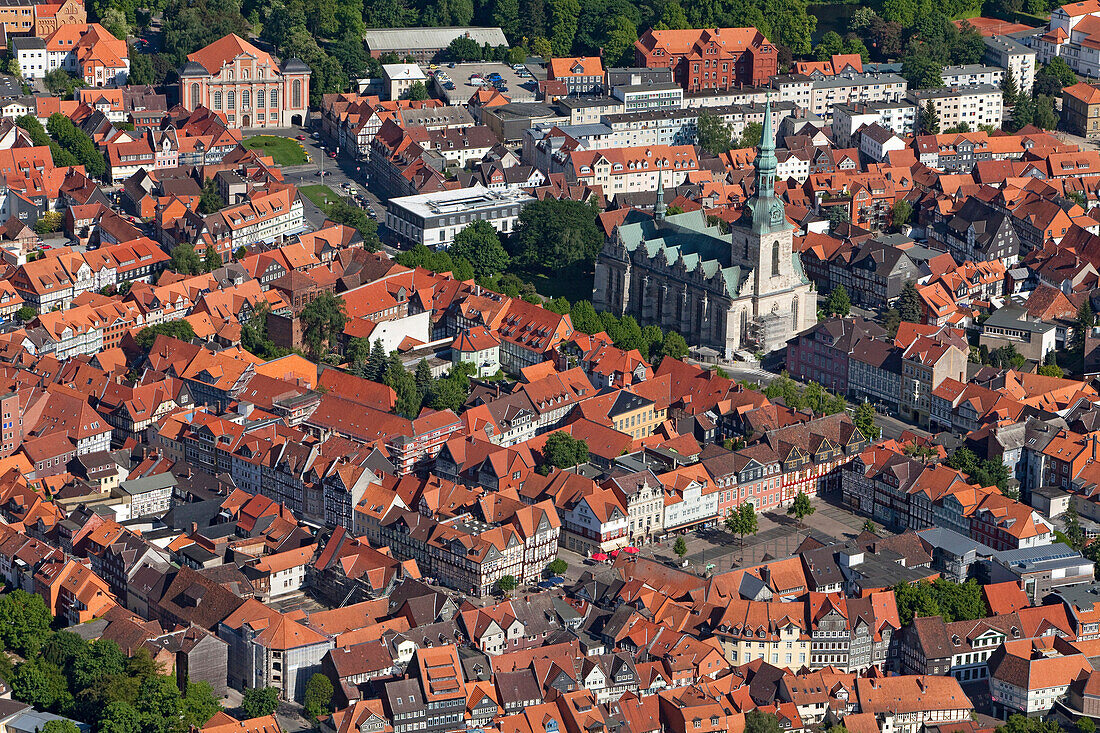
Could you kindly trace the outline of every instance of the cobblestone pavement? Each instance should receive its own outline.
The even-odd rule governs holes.
[[[724,527],[703,529],[685,536],[689,551],[684,559],[688,561],[687,570],[702,573],[709,564],[713,564],[712,573],[724,572],[736,567],[758,564],[769,558],[776,559],[790,557],[807,536],[811,536],[826,544],[851,539],[861,531],[866,520],[833,503],[818,498],[811,501],[817,510],[805,520],[801,529],[795,519],[780,511],[767,512],[757,516],[759,528],[757,535],[745,537],[743,550],[738,536],[730,534]],[[680,563],[672,549],[676,538],[666,538],[662,542],[642,547],[642,555],[674,565]],[[878,528],[879,535],[890,534]]]

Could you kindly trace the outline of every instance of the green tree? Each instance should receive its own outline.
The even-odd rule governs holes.
[[[11,691],[14,698],[42,710],[53,712],[65,711],[72,702],[72,696],[68,689],[67,681],[62,670],[57,666],[37,657],[33,656],[17,666],[10,680]]]
[[[302,311],[300,315],[306,342],[311,353],[316,357],[322,356],[324,350],[333,348],[347,321],[343,298],[326,292],[321,294],[307,305]]]
[[[63,224],[63,216],[60,212],[52,211],[46,211],[36,222],[34,228],[35,232],[40,235],[44,235],[60,231]]]
[[[850,314],[851,308],[851,304],[847,290],[843,285],[838,285],[829,294],[824,305],[825,314],[846,317]]]
[[[144,728],[152,733],[182,733],[185,729],[183,723],[184,714],[181,696],[173,678],[165,675],[156,674],[148,676],[141,680],[134,706],[141,717]]]
[[[142,328],[135,339],[139,346],[146,350],[150,349],[158,335],[162,335],[188,342],[197,337],[190,323],[181,319],[177,319]]]
[[[553,575],[564,575],[568,568],[568,564],[564,559],[556,558],[547,564],[547,571]]]
[[[1019,94],[1017,98],[1012,114],[1011,129],[1017,131],[1034,123],[1036,112],[1036,106],[1034,98],[1025,94]]]
[[[589,449],[587,443],[583,440],[574,438],[564,431],[555,431],[548,436],[543,448],[544,463],[557,468],[570,468],[587,461],[589,456]]]
[[[428,100],[430,96],[426,87],[422,81],[415,81],[409,88],[406,94],[406,98],[412,101],[423,101]]]
[[[1059,121],[1059,117],[1055,107],[1054,99],[1047,95],[1035,95],[1034,102],[1035,111],[1034,113],[1033,124],[1037,127],[1044,130],[1053,130],[1057,128]]]
[[[571,52],[577,29],[581,8],[578,0],[549,0],[546,4],[550,11],[550,40],[554,56],[568,56]]]
[[[804,492],[800,491],[787,510],[787,514],[795,516],[798,521],[799,528],[801,528],[805,517],[809,516],[816,512],[816,507],[812,506],[809,498]]]
[[[1055,57],[1036,72],[1033,88],[1033,94],[1042,94],[1050,96],[1057,96],[1061,94],[1063,88],[1077,83],[1077,77],[1066,61],[1060,57]]]
[[[907,281],[903,287],[897,303],[897,307],[901,322],[918,323],[922,322],[923,312],[923,307],[921,298],[912,281]]]
[[[866,401],[857,406],[853,416],[853,422],[863,435],[869,440],[873,440],[877,439],[881,431],[876,422],[877,413],[873,405]]]
[[[416,387],[418,393],[423,397],[429,394],[432,386],[432,378],[431,369],[426,358],[417,363],[414,375],[414,380]]]
[[[30,306],[22,306],[17,310],[16,315],[21,322],[25,323],[33,319],[38,315],[38,311],[34,308]]]
[[[846,205],[833,205],[828,207],[827,216],[829,224],[829,228],[830,232],[834,231],[843,224],[849,223],[850,219],[848,208]]]
[[[741,137],[735,146],[740,149],[757,148],[761,142],[763,131],[762,123],[752,122],[744,126]]]
[[[862,526],[862,531],[871,533],[876,534],[878,529],[874,521],[870,519],[867,519]]]
[[[209,682],[187,682],[187,690],[182,701],[184,721],[186,725],[201,728],[218,712],[223,709]]]
[[[903,57],[901,75],[908,81],[911,88],[918,89],[931,89],[942,88],[944,85],[941,73],[942,67],[935,59],[923,53],[917,53]],[[921,132],[925,134],[936,134],[925,131],[929,128],[921,127]]]
[[[775,714],[765,712],[755,708],[746,714],[745,719],[745,725],[744,729],[745,733],[783,733],[783,728]]]
[[[201,259],[191,244],[187,243],[179,243],[172,249],[168,267],[176,272],[185,275],[193,275],[198,274],[203,271],[203,264]]]
[[[501,577],[496,584],[498,588],[503,594],[507,595],[514,591],[518,585],[517,579],[512,575],[508,574]]]
[[[459,36],[452,40],[448,47],[447,52],[448,57],[457,62],[469,62],[481,60],[481,48],[476,41],[467,36]]]
[[[538,265],[551,270],[559,270],[580,262],[592,262],[603,247],[604,238],[596,222],[598,210],[594,205],[571,200],[548,199],[527,204],[521,211],[516,231],[513,238],[515,245],[514,257],[521,262]]]
[[[1089,718],[1083,717],[1076,720],[1075,727],[1079,733],[1095,733],[1096,729],[1096,724]]]
[[[721,118],[702,108],[699,113],[696,127],[698,144],[704,150],[713,155],[720,155],[732,148],[732,132],[729,126]]]
[[[682,536],[678,536],[674,543],[673,550],[678,557],[682,560],[686,555],[688,550],[685,538]]]
[[[115,7],[109,7],[100,19],[100,25],[107,31],[117,39],[125,41],[131,32],[126,15],[119,9]]]
[[[573,303],[570,311],[571,320],[574,328],[584,333],[591,334],[596,334],[603,330],[603,326],[591,302],[584,300]]]
[[[1043,376],[1062,378],[1066,377],[1063,369],[1055,363],[1050,365],[1042,365],[1037,368],[1037,373]]]
[[[72,720],[62,719],[47,721],[41,730],[41,733],[80,733],[80,729]]]
[[[214,178],[210,178],[204,184],[202,188],[201,195],[198,207],[198,212],[203,215],[208,215],[216,212],[227,206],[220,193],[219,187],[217,182]]]
[[[493,7],[492,22],[503,30],[508,39],[514,42],[518,40],[520,20],[519,5],[518,0],[494,0]]]
[[[510,258],[501,243],[499,232],[487,221],[479,220],[458,231],[449,252],[452,258],[465,258],[473,268],[475,276],[479,278],[495,275],[502,272],[509,266]]]
[[[376,339],[370,351],[369,357],[367,361],[364,377],[372,381],[381,382],[385,373],[387,364],[387,355],[380,339]]]
[[[634,45],[638,38],[637,26],[630,18],[623,14],[620,14],[611,19],[608,29],[604,49],[605,64],[613,66],[631,66],[634,59]]]
[[[264,688],[249,688],[244,691],[242,707],[248,718],[262,717],[274,714],[278,706],[279,698],[278,688],[273,687]]]
[[[68,667],[74,659],[85,653],[88,643],[78,635],[70,631],[60,631],[49,636],[41,648],[41,655],[44,660],[64,669]]]
[[[903,198],[898,198],[892,208],[891,217],[891,223],[894,230],[900,232],[904,226],[908,224],[912,216],[913,210],[912,206],[909,201]]]
[[[686,341],[682,335],[675,331],[670,331],[665,333],[661,344],[654,361],[658,362],[666,357],[670,357],[674,359],[682,359],[688,355],[689,349]],[[648,355],[652,358],[654,356],[652,352]]]
[[[1067,510],[1063,513],[1064,534],[1068,541],[1070,546],[1079,552],[1083,550],[1087,538],[1084,530],[1080,523],[1079,517],[1076,507],[1075,501],[1071,495],[1070,500],[1067,505]]]
[[[51,614],[40,596],[17,589],[0,597],[0,638],[4,648],[13,650],[28,658],[36,656],[50,634]]]
[[[726,527],[731,533],[739,536],[741,548],[743,549],[745,536],[750,534],[755,536],[758,531],[758,518],[752,503],[744,502],[738,508],[729,510],[724,521]]]
[[[1026,361],[1025,357],[1020,353],[1012,343],[993,350],[989,353],[989,364],[997,368],[1014,369],[1020,369],[1025,365]]]
[[[159,85],[160,80],[155,77],[153,65],[151,58],[147,55],[142,53],[135,47],[131,46],[129,52],[130,67],[127,80],[130,85]]]
[[[931,99],[927,100],[918,113],[918,127],[920,134],[927,135],[934,135],[940,133],[940,126],[938,113]]]
[[[72,77],[67,72],[59,68],[46,73],[43,79],[43,82],[48,90],[53,94],[65,99],[71,98],[77,88],[85,87],[87,85],[83,81]]]
[[[665,5],[661,14],[660,20],[655,28],[657,30],[683,30],[691,27],[681,4],[676,0],[670,0]]]
[[[900,583],[893,587],[900,619],[904,627],[910,625],[914,617],[942,616],[945,622],[950,623],[955,621],[972,620],[988,616],[988,611],[979,585],[974,579],[961,584],[938,579],[932,583],[921,581],[915,584]]]
[[[1073,349],[1078,352],[1083,352],[1085,346],[1086,336],[1096,324],[1096,318],[1090,302],[1090,298],[1086,297],[1079,308],[1077,313],[1072,342]]]
[[[1003,97],[1003,106],[1010,107],[1015,104],[1019,92],[1019,88],[1014,75],[1011,70],[1006,70],[1004,77],[1001,84],[1001,89]]]
[[[115,700],[108,704],[99,718],[98,725],[99,733],[143,733],[142,717],[131,704],[123,700]],[[248,690],[244,695],[248,697]]]
[[[208,245],[204,253],[203,266],[206,272],[212,272],[223,266],[223,264],[221,257],[213,245]]]
[[[67,117],[59,113],[53,113],[48,120],[46,128],[51,137],[56,141],[60,149],[65,150],[81,164],[85,166],[86,171],[90,177],[102,177],[106,171],[106,163],[104,157],[96,147],[91,137],[81,130]]]
[[[331,712],[334,689],[332,684],[327,676],[321,673],[315,673],[311,677],[307,685],[304,698],[304,711],[307,719],[315,719],[322,715]]]

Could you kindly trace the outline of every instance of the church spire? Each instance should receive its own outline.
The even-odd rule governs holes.
[[[763,234],[789,227],[785,215],[783,203],[775,194],[775,181],[777,170],[777,160],[770,102],[769,97],[765,103],[764,119],[760,144],[754,161],[755,173],[755,192],[747,203],[744,215],[744,222],[754,233]]]
[[[663,171],[659,169],[658,174],[656,203],[654,211],[655,213],[655,219],[659,222],[664,220],[667,209],[664,202],[664,192],[662,178]]]

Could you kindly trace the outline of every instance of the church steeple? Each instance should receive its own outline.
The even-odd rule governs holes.
[[[756,175],[754,194],[747,203],[743,221],[755,234],[763,234],[788,228],[783,203],[775,194],[775,182],[777,167],[777,160],[775,152],[775,139],[769,98],[765,104],[765,111],[760,144],[754,163]]]
[[[664,202],[664,192],[662,178],[663,171],[659,170],[658,174],[656,203],[654,211],[656,221],[660,222],[664,220],[667,208]]]

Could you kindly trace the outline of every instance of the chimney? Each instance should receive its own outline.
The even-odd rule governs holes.
[[[191,522],[190,527],[190,534],[194,534],[197,533],[198,526],[196,522]]]

